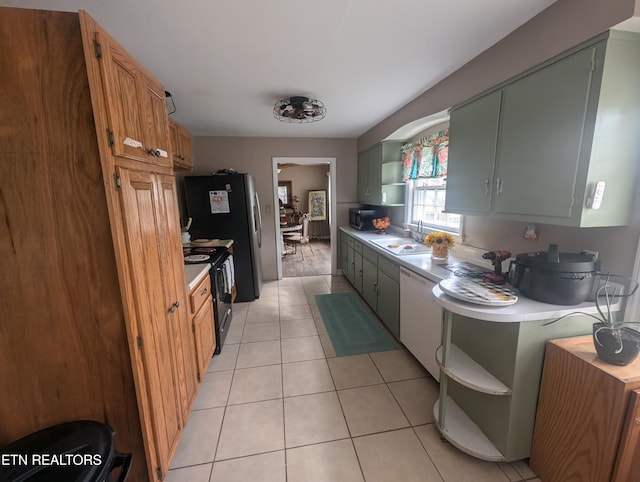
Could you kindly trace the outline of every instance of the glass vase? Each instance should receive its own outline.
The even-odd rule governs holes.
[[[434,259],[447,259],[449,255],[449,246],[442,244],[435,244],[432,246],[432,250],[431,257]]]

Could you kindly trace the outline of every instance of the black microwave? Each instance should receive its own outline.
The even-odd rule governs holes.
[[[368,230],[373,230],[377,229],[373,225],[372,220],[384,217],[386,215],[383,209],[374,209],[352,208],[349,211],[349,221],[352,228],[363,231]]]

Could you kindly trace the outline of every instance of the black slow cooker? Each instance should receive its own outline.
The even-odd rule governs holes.
[[[600,270],[600,263],[594,254],[584,252],[576,253],[559,253],[557,244],[551,244],[546,252],[525,253],[517,255],[515,261],[512,261],[509,272],[509,282],[513,287],[518,289],[522,295],[528,298],[547,303],[562,305],[575,305],[583,302],[591,295]]]

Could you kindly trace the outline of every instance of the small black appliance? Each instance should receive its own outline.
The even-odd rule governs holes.
[[[509,272],[509,283],[520,291],[522,295],[531,299],[552,304],[565,305],[573,305],[583,303],[591,294],[600,270],[600,264],[595,254],[585,252],[575,253],[560,253],[556,244],[551,244],[546,252],[525,253],[517,255],[515,261],[512,261]]]
[[[349,221],[352,228],[363,231],[378,229],[373,226],[373,219],[382,218],[386,216],[384,209],[374,208],[351,208],[349,211]]]

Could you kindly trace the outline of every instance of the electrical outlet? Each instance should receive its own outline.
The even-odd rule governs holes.
[[[539,241],[539,233],[536,226],[534,225],[528,225],[525,230],[524,235],[524,239],[532,241]]]

